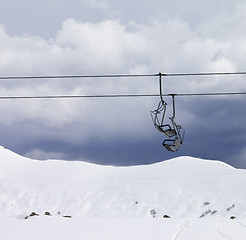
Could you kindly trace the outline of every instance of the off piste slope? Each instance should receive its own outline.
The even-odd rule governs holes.
[[[246,171],[236,169],[222,162],[205,160],[188,157],[181,157],[150,165],[125,167],[103,166],[77,161],[48,160],[44,161],[34,160],[22,157],[0,146],[0,216],[10,216],[21,218],[35,212],[41,214],[48,211],[53,215],[58,214],[69,215],[73,217],[87,216],[92,217],[162,217],[166,215],[172,217],[207,218],[230,218],[231,216],[242,217],[246,216],[246,190],[245,186],[246,180]]]

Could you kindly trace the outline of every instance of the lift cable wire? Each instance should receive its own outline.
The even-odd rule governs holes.
[[[84,98],[122,98],[141,97],[160,97],[160,95],[158,94],[113,94],[111,95],[60,95],[40,96],[0,96],[0,100],[9,99],[55,99]],[[187,96],[219,96],[242,95],[246,95],[246,92],[221,92],[217,93],[187,93],[167,94],[162,94],[162,96],[178,96],[182,97]]]
[[[171,77],[188,76],[205,76],[226,75],[246,75],[246,72],[242,71],[243,72],[213,72],[193,73],[166,73],[150,74],[118,74],[98,75],[60,75],[40,76],[4,76],[0,77],[0,80],[14,80],[35,79],[57,79],[76,78],[121,78],[142,77],[151,77],[160,76],[160,74],[162,75],[161,76]]]
[[[147,74],[119,74],[97,75],[64,75],[42,76],[4,76],[0,77],[0,80],[16,80],[39,79],[56,79],[87,78],[120,78],[143,77],[155,77],[159,76],[159,82],[162,76],[168,77],[191,76],[203,76],[226,75],[246,75],[246,72],[205,72],[203,73],[169,73]],[[155,97],[164,96],[211,96],[242,95],[246,95],[246,92],[230,92],[208,93],[182,93],[162,94],[161,89],[159,94],[114,94],[92,95],[61,95],[39,96],[0,96],[0,100],[3,99],[57,99],[80,98],[120,98],[141,97]]]
[[[154,77],[160,75],[158,74],[116,74],[114,75],[64,75],[38,76],[8,76],[0,77],[0,80],[15,80],[32,79],[60,79],[79,78],[122,78],[141,77]]]
[[[208,76],[225,75],[246,75],[246,72],[206,72],[202,73],[177,73],[163,74],[160,75],[170,77],[189,76]]]

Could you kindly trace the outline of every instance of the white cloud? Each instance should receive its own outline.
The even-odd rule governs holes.
[[[144,25],[131,21],[126,25],[122,24],[120,20],[115,19],[107,20],[96,23],[78,21],[74,19],[67,19],[55,38],[48,40],[30,36],[19,36],[11,37],[5,32],[4,27],[0,27],[0,75],[41,75],[64,74],[101,74],[130,73],[187,72],[234,71],[241,70],[246,58],[243,53],[245,48],[243,39],[216,39],[211,36],[207,38],[198,34],[185,22],[178,18],[167,21],[155,20]],[[9,101],[1,102],[0,112],[2,117],[0,121],[5,124],[14,124],[18,121],[32,120],[38,122],[43,128],[70,129],[71,134],[67,130],[65,135],[75,134],[74,139],[90,137],[102,137],[109,138],[114,135],[125,137],[136,136],[140,138],[149,136],[151,131],[151,120],[148,112],[157,106],[158,99],[123,99],[112,100],[88,99],[84,100],[57,100]],[[0,89],[0,95],[24,95],[28,96],[43,95],[95,94],[140,93],[158,93],[158,81],[154,79],[106,79],[68,80],[58,81],[54,80],[46,81],[41,80],[37,81],[7,82],[2,83]],[[220,79],[216,78],[212,80],[200,81],[194,78],[176,79],[164,79],[164,92],[193,92],[245,90],[244,82],[242,81],[232,86],[233,79],[229,79],[222,84]],[[80,127],[79,132],[71,129]]]

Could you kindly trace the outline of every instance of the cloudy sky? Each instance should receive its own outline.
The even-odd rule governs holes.
[[[107,0],[42,0],[0,0],[0,76],[83,75],[112,74],[153,74],[160,73],[229,72],[246,71],[246,3],[242,0],[231,1],[227,0],[188,0],[184,1],[170,0],[154,0],[150,1],[130,0],[119,1]],[[162,146],[163,136],[153,126],[149,111],[157,108],[159,97],[132,98],[40,99],[0,100],[0,144],[22,155],[38,159],[53,158],[71,160],[84,160],[96,163],[124,165],[153,163],[179,156],[186,155],[197,157],[222,160],[236,167],[246,168],[246,96],[216,96],[176,97],[176,121],[186,129],[184,145],[177,153],[167,152]],[[109,94],[159,94],[158,77],[145,78],[99,79],[39,79],[0,81],[0,96],[82,95]],[[186,77],[163,77],[163,93],[176,93],[246,92],[245,76]],[[171,116],[171,99],[167,96],[168,108],[167,117]]]

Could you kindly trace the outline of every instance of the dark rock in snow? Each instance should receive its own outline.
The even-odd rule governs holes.
[[[29,215],[30,217],[34,216],[38,216],[40,215],[34,212],[33,212]]]

